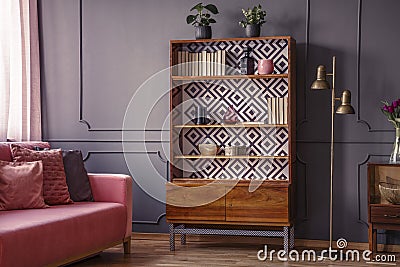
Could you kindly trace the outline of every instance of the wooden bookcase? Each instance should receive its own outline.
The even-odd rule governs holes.
[[[394,230],[400,230],[400,206],[389,203],[381,196],[379,189],[379,183],[381,182],[400,183],[400,164],[376,163],[369,162],[368,165],[368,211],[369,233],[369,248],[373,253],[377,253],[377,229]]]
[[[203,40],[170,40],[170,64],[171,68],[170,85],[170,121],[171,125],[170,148],[170,180],[167,185],[167,221],[170,226],[170,238],[171,250],[175,249],[175,234],[181,234],[181,242],[186,243],[186,234],[245,235],[283,237],[286,252],[294,243],[294,232],[293,223],[294,213],[293,196],[294,192],[296,151],[295,146],[295,109],[295,57],[296,43],[294,39],[288,36],[271,37],[217,39]],[[204,51],[213,52],[224,49],[226,57],[223,75],[200,75],[195,71],[190,75],[181,75],[186,65],[194,70],[199,66],[180,64],[182,51],[197,53]],[[239,65],[245,47],[253,48],[252,57],[256,60],[265,58],[274,60],[274,73],[267,75],[241,75]],[[201,156],[197,145],[206,137],[212,139],[219,147],[231,144],[246,145],[248,154],[241,156],[230,156],[218,155],[214,157]],[[287,96],[287,123],[275,124],[268,124],[268,116],[271,116],[271,107],[268,107],[268,98],[283,98]],[[198,105],[207,106],[210,124],[195,125],[192,120],[196,115],[196,109]],[[236,124],[222,124],[223,115],[230,105],[234,106],[242,123]],[[252,124],[245,122],[258,122]]]

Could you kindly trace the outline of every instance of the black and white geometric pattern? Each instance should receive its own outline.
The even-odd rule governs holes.
[[[220,50],[226,50],[226,63],[231,71],[235,69],[239,70],[239,66],[240,58],[243,57],[245,48],[249,47],[253,49],[251,56],[257,61],[260,59],[274,59],[274,73],[279,74],[287,73],[288,69],[288,41],[284,39],[273,39],[269,40],[251,40],[229,41],[203,42],[196,42],[185,45],[180,48],[176,47],[176,49],[183,51],[195,52],[197,53],[202,51],[213,52]],[[228,74],[233,74],[228,71]]]
[[[291,227],[287,226],[282,227],[282,230],[269,230],[247,229],[224,229],[223,225],[219,227],[209,228],[205,225],[200,228],[189,226],[184,225],[186,224],[177,224],[169,223],[169,231],[170,251],[175,251],[175,234],[181,234],[181,243],[182,245],[186,244],[186,234],[207,235],[215,235],[238,236],[246,236],[269,237],[283,237],[283,247],[287,257],[290,251],[294,248],[294,228],[292,225]]]
[[[233,106],[238,115],[239,121],[248,122],[248,121],[267,122],[269,117],[267,99],[275,97],[288,97],[288,79],[283,77],[278,79],[234,79],[201,81],[173,82],[174,87],[172,93],[172,117],[173,125],[184,124],[193,124],[192,119],[196,117],[196,111],[199,106],[206,107],[208,116],[212,124],[221,124],[225,113],[229,107]],[[248,147],[247,155],[280,156],[289,156],[289,136],[287,127],[246,127],[240,128],[218,127],[216,128],[175,128],[172,137],[174,155],[199,155],[198,145],[206,138],[212,139],[219,146],[244,145]],[[289,180],[289,158],[269,159],[178,159],[174,161],[175,166],[183,169],[183,177],[204,178],[259,180]],[[226,50],[226,64],[232,68],[227,68],[227,74],[238,74],[240,59],[243,55],[244,48],[249,47],[253,48],[252,57],[256,59],[274,58],[275,74],[288,74],[288,41],[283,39],[276,39],[272,40],[249,40],[188,43],[174,49],[192,52]]]
[[[278,181],[287,180],[289,175],[288,170],[288,159],[203,159],[179,159],[177,163],[178,165],[183,166],[184,171],[183,173],[184,177],[191,178],[227,179],[259,180],[276,180]]]

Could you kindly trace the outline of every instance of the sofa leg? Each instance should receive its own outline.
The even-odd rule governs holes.
[[[131,237],[127,237],[123,242],[124,252],[124,254],[130,254],[131,252]]]

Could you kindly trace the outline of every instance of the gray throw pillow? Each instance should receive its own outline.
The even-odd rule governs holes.
[[[89,180],[86,169],[85,169],[82,155],[81,151],[77,150],[63,150],[63,157],[64,167],[66,175],[66,180],[71,199],[76,202],[85,201],[94,201]]]

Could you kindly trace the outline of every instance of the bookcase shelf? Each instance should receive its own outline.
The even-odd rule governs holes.
[[[174,234],[182,234],[183,244],[187,233],[193,233],[195,227],[198,234],[221,230],[238,231],[239,234],[255,235],[253,230],[260,226],[264,227],[258,231],[261,235],[283,236],[286,252],[294,239],[293,220],[295,196],[293,187],[296,157],[295,141],[296,117],[295,62],[296,41],[289,36],[216,39],[204,40],[170,40],[170,126],[170,180],[166,186],[166,218],[170,228],[170,249],[175,250]],[[261,59],[272,59],[274,63],[274,74],[262,75],[240,75],[240,58],[244,57],[244,48],[251,48],[253,58],[257,61]],[[232,156],[219,155],[213,156],[202,156],[197,146],[209,137],[217,146],[246,146],[248,155]],[[245,123],[231,124],[223,124],[228,109],[235,110],[238,120]],[[207,111],[206,118],[210,119],[210,124],[194,124],[196,117],[205,107]],[[253,185],[257,186],[256,190],[249,190]],[[281,232],[277,227],[283,227]]]
[[[179,156],[175,156],[176,159],[287,159],[290,157],[286,156],[276,156],[258,155],[252,155],[232,156],[223,156],[219,155],[213,156],[193,155],[183,155]]]
[[[243,79],[271,79],[288,78],[288,74],[277,74],[259,75],[255,74],[257,75],[225,75],[205,76],[177,76],[175,75],[171,76],[171,79],[177,81],[184,81],[215,80],[222,80]]]
[[[254,127],[263,128],[274,128],[283,127],[287,128],[289,124],[262,124],[264,123],[256,124],[250,124],[243,123],[245,124],[209,124],[201,125],[193,124],[175,125],[172,127],[177,128],[250,128]]]

